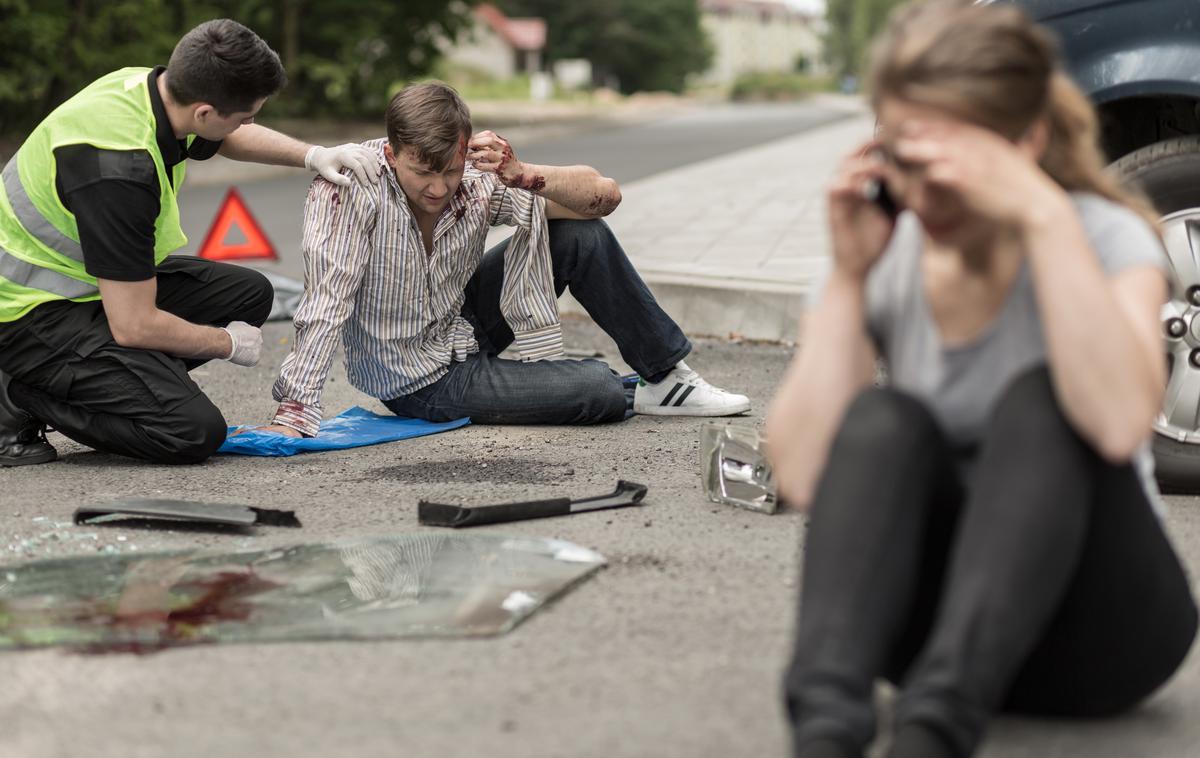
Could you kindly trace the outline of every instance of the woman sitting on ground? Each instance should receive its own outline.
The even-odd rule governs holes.
[[[1060,70],[1052,40],[1016,8],[937,0],[898,10],[875,49],[870,81],[878,135],[843,163],[827,193],[834,266],[805,325],[802,346],[769,413],[768,428],[780,493],[794,505],[811,508],[803,561],[802,596],[794,659],[785,681],[797,757],[860,756],[874,735],[873,681],[882,676],[898,685],[892,758],[967,756],[975,751],[990,715],[998,710],[1064,716],[1104,716],[1131,707],[1166,681],[1183,661],[1196,632],[1197,614],[1186,577],[1160,523],[1148,441],[1166,381],[1158,315],[1168,293],[1167,262],[1147,205],[1122,191],[1104,172],[1091,105]],[[880,182],[903,210],[894,219],[869,198]],[[876,356],[885,360],[889,386],[872,389]]]

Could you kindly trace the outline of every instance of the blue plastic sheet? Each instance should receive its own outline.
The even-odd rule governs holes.
[[[356,406],[322,423],[318,435],[312,438],[294,438],[274,433],[258,431],[246,426],[230,427],[228,436],[218,453],[262,456],[290,456],[297,453],[344,449],[401,440],[443,432],[467,425],[470,419],[464,418],[442,423],[436,423],[413,418],[380,415]],[[251,429],[235,436],[234,433],[243,429]]]

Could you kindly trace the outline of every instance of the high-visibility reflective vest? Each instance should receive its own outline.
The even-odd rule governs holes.
[[[187,242],[180,224],[176,193],[185,176],[185,161],[174,166],[169,177],[155,137],[157,126],[148,89],[149,68],[124,68],[100,78],[53,111],[32,132],[3,170],[0,192],[0,323],[16,320],[38,305],[55,300],[86,301],[100,299],[96,279],[86,273],[75,215],[63,206],[55,185],[56,169],[54,150],[64,145],[89,144],[101,149],[119,151],[146,150],[153,159],[160,189],[159,213],[155,223],[155,264]],[[105,170],[119,173],[122,161],[116,161]]]

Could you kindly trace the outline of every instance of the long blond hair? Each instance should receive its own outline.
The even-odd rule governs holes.
[[[1099,124],[1091,103],[1061,68],[1055,38],[1046,30],[1034,24],[1024,12],[1012,6],[978,5],[968,0],[927,0],[908,3],[894,10],[885,29],[873,45],[867,87],[876,109],[885,97],[932,107],[1017,140],[1041,117],[1047,117],[1050,138],[1040,166],[1065,190],[1091,192],[1134,209],[1157,229],[1157,213],[1141,193],[1123,186],[1105,168],[1105,158],[1099,143]]]

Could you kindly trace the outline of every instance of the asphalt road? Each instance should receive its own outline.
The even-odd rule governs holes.
[[[63,458],[56,464],[0,471],[0,562],[86,553],[192,547],[242,549],[374,534],[429,531],[416,525],[416,500],[469,503],[599,494],[623,478],[650,486],[643,507],[483,528],[490,532],[563,538],[603,553],[611,565],[506,636],[481,639],[198,646],[148,655],[78,655],[53,650],[0,654],[0,756],[17,758],[195,756],[389,756],[596,757],[784,755],[785,735],[777,691],[793,614],[798,517],[771,517],[707,503],[699,490],[698,419],[638,416],[623,424],[560,428],[472,426],[438,435],[368,448],[280,459],[217,458],[201,466],[156,466],[97,453],[52,434]],[[172,497],[296,509],[305,526],[301,530],[259,528],[256,535],[67,526],[74,506],[126,496]],[[268,389],[290,347],[291,324],[267,324],[265,359],[252,370],[214,362],[192,373],[231,422],[260,420],[273,408]],[[692,364],[715,382],[751,394],[756,413],[742,423],[756,423],[789,356],[788,348],[701,340]],[[338,359],[325,395],[330,409],[383,406],[349,387]],[[600,350],[617,360],[610,341],[589,324],[566,322],[568,347]]]
[[[811,129],[846,117],[845,112],[804,104],[759,104],[698,107],[649,123],[615,127],[610,124],[581,125],[571,134],[542,138],[525,144],[518,142],[513,146],[523,160],[554,165],[587,164],[624,184],[673,168],[747,148]],[[251,211],[279,253],[280,263],[266,268],[299,277],[300,220],[311,173],[297,172],[284,176],[250,180],[236,185]],[[201,247],[229,185],[185,186],[179,198],[184,229],[190,241],[181,252],[196,253]],[[228,242],[241,241],[236,237],[229,237]]]
[[[590,427],[468,427],[448,433],[373,447],[275,460],[220,456],[201,466],[157,466],[100,454],[53,435],[63,460],[49,465],[0,471],[0,563],[55,556],[195,547],[241,550],[365,535],[430,531],[416,524],[416,500],[478,503],[604,493],[621,477],[650,487],[643,507],[480,528],[493,533],[561,538],[600,551],[609,566],[506,636],[483,639],[211,645],[147,654],[80,655],[52,650],[0,654],[0,756],[7,758],[300,758],[338,756],[538,758],[783,758],[788,751],[779,679],[788,659],[803,519],[795,513],[770,516],[707,503],[699,487],[699,419],[638,416],[624,423]],[[1164,691],[1128,716],[1098,721],[1000,719],[978,758],[1195,758],[1200,741],[1200,653],[1195,650],[1187,666]],[[305,526],[299,530],[258,528],[253,535],[69,525],[70,513],[79,504],[125,496],[170,497],[296,509]],[[786,347],[698,339],[692,364],[715,383],[750,395],[754,410],[739,423],[757,425],[791,354]],[[289,347],[290,324],[267,324],[265,360],[252,370],[215,362],[193,374],[231,421],[261,420],[272,408],[268,390]],[[1195,498],[1170,498],[1169,528],[1194,576],[1200,571],[1200,509]],[[329,408],[382,407],[349,387],[338,359],[325,395]],[[565,322],[569,347],[600,350],[616,361],[612,343],[589,322]]]
[[[699,487],[698,419],[639,416],[618,425],[560,428],[475,426],[389,445],[281,459],[216,458],[201,466],[157,466],[104,455],[52,435],[62,460],[50,465],[0,471],[0,564],[49,557],[196,547],[235,550],[416,530],[417,499],[469,503],[595,494],[625,478],[651,487],[643,507],[484,528],[490,532],[562,538],[607,556],[609,566],[506,636],[485,639],[216,645],[176,649],[150,655],[80,655],[51,650],[0,654],[0,758],[59,758],[391,756],[487,756],[491,758],[723,758],[788,754],[779,678],[788,658],[804,522],[797,513],[768,516],[707,503]],[[1085,721],[999,719],[991,730],[979,758],[1195,758],[1200,752],[1200,652],[1198,647],[1173,681],[1141,708],[1113,720]],[[631,147],[623,158],[614,133],[578,133],[579,158],[625,180],[670,148],[683,163],[747,144],[737,134],[768,140],[805,110],[767,107],[694,114],[626,130]],[[305,526],[299,531],[261,528],[250,534],[70,525],[75,506],[131,496],[170,497],[296,509]],[[753,411],[738,423],[758,425],[792,352],[784,346],[698,339],[690,363],[714,383],[751,396]],[[264,360],[251,370],[216,361],[192,373],[233,423],[262,421],[274,407],[268,391],[291,344],[291,324],[266,326]],[[307,178],[248,183],[242,190],[272,235],[295,227]],[[1200,576],[1200,500],[1171,496],[1166,524],[1193,576]],[[203,186],[185,194],[193,246],[198,246],[224,188]],[[565,320],[568,348],[600,351],[622,369],[612,343],[589,322]],[[383,407],[350,387],[337,359],[324,397],[328,408]],[[532,161],[538,150],[564,149],[567,139],[520,147]]]
[[[801,103],[797,104],[751,104],[698,108],[685,114],[648,124],[617,129],[585,132],[519,147],[519,156],[532,162],[553,165],[582,163],[594,166],[621,183],[628,183],[673,168],[757,145],[824,125],[845,117],[845,113]]]

